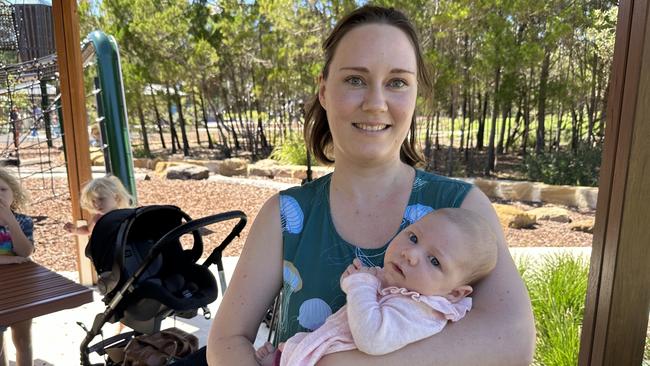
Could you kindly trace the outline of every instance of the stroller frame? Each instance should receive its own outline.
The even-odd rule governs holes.
[[[191,232],[194,236],[195,246],[198,239],[202,243],[198,229],[208,225],[229,220],[240,219],[219,246],[214,249],[205,261],[201,265],[206,268],[213,264],[217,265],[222,297],[226,289],[226,283],[222,258],[222,252],[234,238],[239,236],[247,221],[246,215],[241,211],[230,211],[204,217],[193,221],[183,210],[178,209],[185,222],[163,235],[151,248],[140,266],[123,284],[108,303],[104,312],[96,315],[92,325],[89,331],[81,322],[77,323],[86,331],[86,335],[80,346],[81,366],[94,366],[103,364],[90,364],[89,354],[97,353],[101,356],[106,355],[106,350],[115,347],[120,347],[124,345],[135,336],[142,333],[136,331],[126,332],[103,340],[89,347],[89,345],[95,337],[101,333],[101,329],[115,313],[118,306],[123,299],[134,291],[140,278],[169,243],[174,244],[183,235]],[[193,317],[197,313],[183,314],[172,309],[167,309],[156,317],[156,321],[164,319],[175,314],[188,318]],[[120,228],[120,234],[127,232],[131,226],[122,224]],[[206,304],[202,306],[205,315],[208,319],[210,314]]]

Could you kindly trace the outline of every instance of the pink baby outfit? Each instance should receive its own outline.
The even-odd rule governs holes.
[[[313,365],[326,354],[356,349],[371,355],[382,355],[398,350],[406,345],[428,337],[441,331],[449,320],[455,322],[462,318],[471,307],[471,298],[465,298],[454,304],[440,296],[425,296],[403,288],[391,287],[380,289],[381,284],[378,278],[368,273],[355,273],[344,279],[341,286],[347,297],[347,304],[329,318],[320,328],[310,333],[297,333],[285,343],[281,358],[280,366],[302,366]]]

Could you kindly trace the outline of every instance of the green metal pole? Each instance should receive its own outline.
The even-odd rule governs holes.
[[[117,43],[114,38],[100,31],[93,31],[87,37],[94,47],[97,65],[97,73],[101,89],[100,96],[103,114],[106,137],[105,142],[108,146],[108,153],[109,159],[105,161],[107,170],[120,179],[132,196],[137,200],[137,195],[134,174],[132,153],[129,132],[125,98],[122,81],[121,65]]]

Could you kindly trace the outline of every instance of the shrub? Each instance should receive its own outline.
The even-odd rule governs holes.
[[[578,361],[581,325],[582,324],[588,277],[588,261],[581,257],[575,257],[568,253],[544,256],[539,262],[534,263],[529,259],[525,259],[517,264],[528,290],[531,300],[536,323],[537,337],[536,351],[534,357],[534,365],[555,366],[576,365]]]
[[[570,185],[593,186],[597,186],[600,167],[601,163],[602,149],[600,145],[593,147],[581,144],[575,152],[562,150],[550,153],[546,152],[541,154],[528,156],[525,160],[525,166],[527,178],[534,181],[541,181],[548,184]]]
[[[307,153],[304,139],[298,135],[292,134],[279,145],[275,146],[270,156],[271,158],[284,164],[301,165],[307,165]],[[315,162],[312,159],[312,164]]]
[[[144,148],[142,147],[133,147],[132,150],[132,154],[134,158],[151,158],[152,156],[151,154],[147,154]]]

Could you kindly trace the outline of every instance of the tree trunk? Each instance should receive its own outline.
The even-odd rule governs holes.
[[[183,153],[185,157],[188,157],[190,154],[189,142],[187,136],[186,127],[186,123],[183,114],[183,108],[181,99],[179,91],[177,85],[173,86],[174,91],[174,95],[176,102],[178,110],[179,116],[179,122],[181,131],[181,135],[183,144]]]
[[[144,115],[142,108],[142,103],[137,103],[137,111],[139,119],[141,130],[141,134],[143,141],[143,145],[144,153],[146,157],[150,157],[151,155],[146,126]]]
[[[166,150],[166,145],[163,133],[163,129],[161,119],[156,100],[155,95],[156,95],[156,91],[154,90],[152,85],[150,85],[150,88],[152,92],[152,97],[157,126],[161,143],[162,148]]]
[[[193,112],[194,122],[195,132],[197,144],[200,148],[201,142],[199,130],[199,126],[198,115],[196,105],[196,97],[195,92],[193,87],[192,90],[192,100]]]
[[[501,68],[502,67],[498,66],[495,72],[494,100],[493,104],[492,119],[492,125],[490,131],[488,150],[487,162],[485,171],[485,175],[489,175],[495,168],[496,163],[495,148],[496,126],[499,109],[499,102],[498,98],[499,88],[501,73]]]
[[[542,65],[540,76],[539,94],[538,103],[538,125],[537,127],[535,153],[539,154],[544,151],[545,141],[545,113],[547,85],[549,75],[551,51],[548,45],[545,49],[545,54]]]
[[[208,125],[208,121],[205,107],[204,102],[203,93],[201,89],[199,92],[199,100],[202,114],[203,118],[204,126],[207,136],[208,142],[208,149],[214,149],[214,144],[212,139],[211,136]],[[216,117],[215,120],[216,122]]]
[[[509,119],[508,117],[510,113],[511,106],[506,107],[502,112],[502,124],[501,122],[499,137],[497,147],[497,154],[499,155],[503,155],[504,153],[504,147],[506,135],[506,124],[508,124],[508,130],[509,128]]]
[[[483,99],[481,115],[479,119],[479,124],[477,134],[477,141],[476,146],[477,150],[483,150],[484,146],[484,141],[485,123],[487,115],[488,103],[488,94],[486,90],[482,99]],[[481,97],[479,93],[479,105],[481,101]]]
[[[173,118],[172,109],[171,96],[169,92],[169,87],[166,83],[165,91],[167,106],[171,137],[171,141],[172,149],[171,153],[173,154],[177,153],[177,149],[181,149],[178,137],[176,132],[175,125]]]

